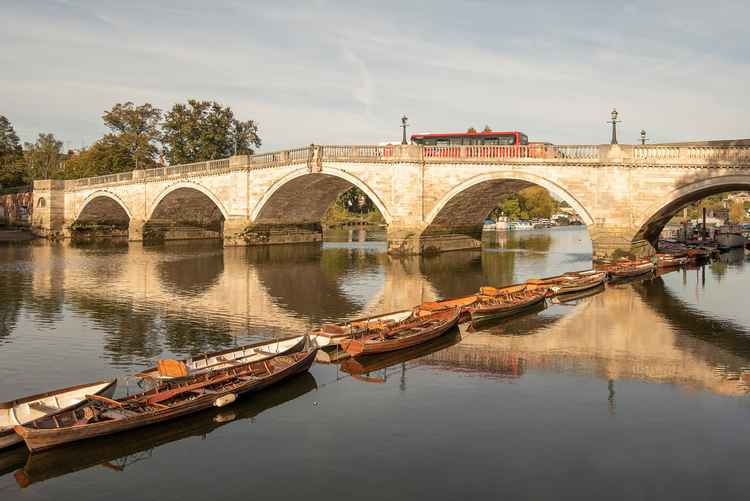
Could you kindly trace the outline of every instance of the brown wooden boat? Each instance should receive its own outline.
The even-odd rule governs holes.
[[[173,419],[213,407],[222,407],[231,403],[240,395],[261,389],[295,374],[307,371],[315,359],[316,347],[305,351],[277,356],[272,358],[214,372],[201,374],[182,382],[168,382],[147,391],[116,400],[95,396],[89,396],[86,403],[77,409],[36,420],[24,426],[20,425],[15,427],[16,432],[22,437],[30,451],[42,450],[82,440],[121,432]]]
[[[656,268],[654,264],[649,261],[625,261],[609,266],[607,270],[610,276],[617,279],[634,277],[644,275],[653,272]]]
[[[688,263],[689,259],[687,254],[659,253],[656,254],[657,261],[656,265],[661,268],[670,267],[677,267],[682,266]]]
[[[449,310],[444,310],[419,316],[411,321],[402,323],[391,328],[368,333],[347,340],[342,343],[342,347],[352,356],[356,356],[393,351],[417,345],[438,337],[457,325],[461,312],[460,308],[456,307]]]
[[[14,430],[14,426],[30,423],[37,419],[71,409],[83,404],[86,400],[86,395],[93,394],[97,395],[110,396],[114,395],[117,379],[111,379],[88,384],[84,384],[72,386],[39,394],[23,397],[12,401],[0,403],[0,449],[23,442],[21,438]]]
[[[475,294],[467,296],[452,299],[448,299],[422,303],[418,307],[422,315],[426,312],[434,313],[440,311],[451,310],[455,308],[460,308],[461,311],[459,319],[459,323],[463,323],[470,320],[469,308],[477,303],[479,299],[479,294]]]
[[[504,294],[500,294],[482,297],[480,303],[469,309],[473,323],[489,320],[509,317],[524,312],[537,306],[543,303],[548,294],[548,290],[545,286],[540,288],[529,290],[525,288]]]
[[[394,351],[350,358],[341,363],[341,369],[356,379],[366,382],[383,383],[386,379],[381,375],[373,375],[369,373],[378,373],[382,370],[440,351],[456,344],[461,341],[462,337],[459,329],[453,329],[443,335],[418,345]]]
[[[607,275],[606,271],[588,270],[583,271],[569,272],[557,276],[539,279],[532,279],[527,281],[527,284],[538,286],[547,286],[554,295],[564,295],[598,287],[606,281]]]
[[[130,431],[124,436],[113,435],[75,443],[29,454],[26,448],[13,448],[24,454],[16,459],[15,478],[20,487],[25,488],[30,485],[100,465],[114,471],[122,471],[132,464],[142,460],[152,460],[158,464],[158,448],[163,445],[198,436],[210,440],[210,434],[229,423],[252,418],[277,406],[282,405],[317,389],[316,380],[308,371],[282,381],[270,391],[262,391],[252,398],[244,399],[229,407],[216,408],[181,418],[178,424],[166,422]],[[0,456],[0,474],[2,474],[2,460]]]

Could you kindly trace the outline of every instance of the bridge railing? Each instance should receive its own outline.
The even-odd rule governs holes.
[[[608,155],[610,151],[609,145],[568,145],[532,144],[528,145],[483,145],[439,146],[395,145],[331,145],[313,146],[254,155],[163,167],[66,181],[66,188],[77,188],[130,182],[141,179],[154,179],[213,173],[226,169],[257,169],[313,162],[317,151],[318,160],[338,162],[354,161],[395,162],[407,162],[422,161],[434,163],[447,161],[512,163],[566,163],[570,161],[588,163],[613,161]],[[639,145],[635,146],[621,145],[621,158],[614,161],[626,164],[651,165],[750,165],[750,146]]]
[[[254,155],[248,157],[249,168],[264,168],[285,165],[305,163],[310,159],[312,152],[312,148],[308,147],[293,149]]]
[[[636,163],[657,164],[663,163],[672,164],[701,165],[742,164],[750,164],[750,147],[746,146],[690,146],[651,145],[647,146],[634,146],[633,158]]]

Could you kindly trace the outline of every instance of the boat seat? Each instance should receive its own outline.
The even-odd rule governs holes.
[[[32,402],[28,404],[29,408],[48,414],[58,412],[60,409],[57,407],[48,406],[42,402]]]
[[[109,409],[101,413],[101,416],[108,419],[118,420],[119,419],[124,419],[135,416],[139,415],[138,413],[125,409]]]

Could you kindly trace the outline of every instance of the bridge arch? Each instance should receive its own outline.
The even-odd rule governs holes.
[[[427,228],[444,225],[451,219],[451,224],[481,224],[483,220],[495,205],[498,197],[503,194],[535,185],[542,187],[566,202],[572,207],[587,226],[593,225],[594,221],[588,210],[566,189],[560,185],[546,178],[532,173],[516,171],[498,171],[478,175],[464,181],[452,189],[440,199],[426,217],[425,222]],[[463,213],[458,221],[454,218],[457,212]]]
[[[380,212],[387,224],[391,223],[393,217],[382,200],[370,186],[359,178],[343,170],[328,167],[324,167],[318,172],[311,172],[307,167],[296,170],[275,181],[253,208],[250,218],[251,222],[271,222],[300,223],[319,222],[325,212],[339,195],[354,186],[360,189],[370,199]],[[308,203],[299,203],[304,200]]]
[[[726,175],[707,178],[699,181],[689,182],[672,191],[660,200],[647,208],[636,226],[638,230],[633,241],[645,240],[654,245],[657,241],[660,233],[669,220],[680,210],[687,205],[712,195],[734,191],[750,191],[750,175]]]
[[[198,183],[190,181],[182,181],[170,185],[161,191],[149,206],[149,210],[147,220],[152,220],[161,203],[170,195],[179,190],[194,190],[202,194],[213,202],[218,209],[225,220],[229,218],[229,214],[223,204],[213,192],[204,186]]]
[[[97,190],[88,195],[82,202],[74,218],[74,223],[81,223],[110,224],[114,226],[128,227],[133,218],[131,210],[123,200],[116,194],[106,190]]]

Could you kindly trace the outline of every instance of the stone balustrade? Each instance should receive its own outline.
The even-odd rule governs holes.
[[[610,164],[664,166],[678,165],[711,167],[744,166],[750,165],[750,147],[742,146],[719,147],[715,146],[605,145],[566,145],[533,144],[518,146],[490,145],[442,146],[395,145],[312,145],[301,148],[187,164],[183,164],[66,181],[66,189],[80,189],[95,186],[154,180],[212,173],[224,170],[244,170],[261,169],[309,163],[315,158],[328,162],[387,162],[391,163],[420,161],[427,163],[465,163],[557,165],[573,162],[577,164]]]

